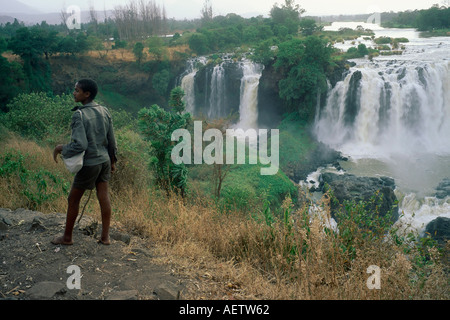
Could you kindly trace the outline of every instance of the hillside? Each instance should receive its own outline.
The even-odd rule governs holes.
[[[7,1],[2,3],[2,5],[0,9],[0,14],[5,13],[16,13],[33,14],[37,14],[41,13],[37,8],[27,5],[19,1],[15,0],[9,0]]]
[[[77,79],[86,78],[94,78],[100,85],[100,94],[99,99],[109,106],[118,109],[122,109],[130,112],[134,114],[143,107],[149,106],[153,104],[167,105],[166,97],[155,91],[152,80],[154,76],[158,71],[157,66],[158,62],[147,58],[148,68],[144,68],[136,65],[135,57],[130,50],[122,49],[116,50],[104,50],[90,51],[83,55],[77,57],[73,57],[61,55],[51,57],[49,61],[52,72],[52,89],[55,94],[71,93],[74,85]],[[170,68],[171,77],[168,84],[168,90],[175,85],[175,79],[183,71],[184,63],[171,59]],[[181,51],[186,49],[184,47],[171,49]]]
[[[247,19],[234,14],[214,17],[207,15],[196,21],[166,21],[164,9],[149,1],[155,19],[140,19],[133,8],[123,8],[115,20],[86,24],[83,30],[67,31],[63,25],[26,27],[16,22],[0,28],[0,190],[0,281],[0,299],[99,300],[107,299],[280,300],[383,300],[448,299],[449,250],[437,243],[434,234],[397,233],[398,205],[395,180],[382,174],[378,177],[357,177],[342,170],[341,163],[349,160],[311,135],[318,110],[323,107],[330,89],[352,70],[351,58],[370,63],[381,51],[356,42],[361,35],[371,41],[377,40],[371,30],[324,31],[314,20],[299,19],[300,9],[292,0],[273,7],[269,18],[259,17]],[[94,78],[100,86],[97,101],[108,107],[113,119],[120,160],[109,184],[112,207],[113,243],[109,248],[97,243],[96,233],[100,227],[100,209],[93,192],[90,202],[87,193],[82,200],[86,213],[75,235],[75,245],[67,247],[53,246],[49,241],[62,231],[72,177],[61,161],[54,163],[52,156],[54,146],[69,142],[73,102],[72,90],[76,81],[84,77]],[[270,147],[270,157],[279,156],[274,175],[261,175],[262,161],[252,164],[244,151],[244,163],[231,163],[239,157],[231,154],[230,163],[207,163],[223,146],[223,132],[231,125],[235,110],[244,118],[243,106],[263,114],[255,128],[263,122],[278,131],[271,131],[265,147]],[[202,163],[176,163],[172,154],[176,144],[172,136],[178,128],[184,133],[182,142],[194,141],[194,148],[182,149],[183,156],[201,149]],[[83,274],[82,289],[74,292],[65,287],[68,265],[79,265]],[[374,290],[368,281],[374,266],[381,270],[382,290]],[[357,90],[346,101],[349,119],[355,118]],[[214,120],[213,107],[233,104],[232,112],[223,112]],[[344,53],[332,45],[343,41],[354,41],[354,46]],[[159,36],[168,30],[185,30],[171,38]],[[191,86],[178,87],[182,73]],[[361,70],[351,82],[356,88]],[[215,140],[205,135],[210,128]],[[447,195],[447,182],[440,188]],[[321,174],[320,167],[332,172]],[[195,121],[203,126],[196,131]]]

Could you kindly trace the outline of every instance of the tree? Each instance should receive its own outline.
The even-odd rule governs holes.
[[[157,93],[161,96],[165,96],[166,95],[170,80],[170,73],[168,69],[164,69],[154,74],[152,81],[152,83],[153,87]]]
[[[318,94],[325,92],[327,87],[326,80],[326,73],[330,63],[332,48],[328,45],[326,41],[314,36],[310,36],[305,39],[295,39],[281,43],[279,47],[274,67],[283,74],[283,79],[279,81],[279,94],[282,99],[286,101],[288,108],[292,110],[297,110],[303,119],[310,120],[314,114]]]
[[[359,44],[357,49],[360,56],[363,57],[364,57],[364,56],[369,54],[369,52],[365,44]]]
[[[171,190],[178,192],[184,197],[186,191],[187,179],[187,168],[183,163],[175,165],[171,158],[172,150],[174,146],[171,139],[172,133],[177,129],[186,129],[191,121],[191,115],[188,113],[184,113],[185,108],[185,104],[183,100],[184,92],[179,86],[171,91],[169,106],[170,110],[168,112],[155,104],[148,108],[141,109],[139,112],[139,127],[146,140],[150,141],[152,145],[151,159],[151,168],[155,174],[157,184],[169,195]]]
[[[308,35],[312,35],[314,32],[319,31],[323,28],[318,26],[317,26],[316,22],[312,19],[304,19],[300,20],[299,24],[302,34],[308,36]]]
[[[41,93],[20,94],[12,100],[7,106],[8,111],[2,120],[6,127],[11,130],[32,139],[41,140],[47,136],[53,134],[66,134],[70,132],[69,125],[72,113],[70,106],[73,102],[73,97],[70,95],[64,95],[52,97],[47,95],[46,93],[40,92]]]
[[[8,43],[8,49],[12,50],[14,54],[19,55],[23,62],[23,69],[27,78],[29,87],[31,90],[42,91],[50,91],[51,85],[50,87],[51,82],[50,67],[48,62],[42,59],[45,49],[48,45],[42,37],[37,29],[35,28],[30,29],[26,27],[18,29],[14,37],[12,37]]]
[[[157,61],[167,60],[168,58],[168,53],[167,49],[164,45],[164,41],[162,38],[158,37],[150,37],[146,42],[149,48],[148,51],[150,54],[154,56]]]
[[[137,42],[134,46],[133,49],[133,53],[137,61],[138,65],[140,65],[144,56],[144,46],[141,42]]]
[[[201,55],[205,54],[209,51],[208,38],[202,33],[196,33],[191,36],[188,41],[189,48],[193,51],[199,55]]]
[[[9,100],[15,96],[19,92],[19,88],[15,80],[19,77],[18,73],[14,74],[14,69],[11,63],[7,59],[2,56],[2,54],[7,48],[7,43],[4,38],[0,38],[0,111],[7,111],[6,105]]]
[[[204,3],[203,7],[201,11],[201,18],[203,23],[207,23],[212,21],[213,17],[213,11],[212,7],[211,2],[210,0],[205,0]]]
[[[267,40],[260,42],[255,48],[253,53],[250,57],[251,60],[258,63],[263,63],[261,64],[267,65],[273,60],[274,56],[274,51],[272,50],[272,46],[273,44],[271,40]]]
[[[270,15],[272,19],[274,24],[280,26],[285,26],[289,34],[297,34],[300,20],[300,15],[306,11],[297,4],[296,5],[294,0],[285,0],[285,4],[280,7],[276,4],[271,8]]]

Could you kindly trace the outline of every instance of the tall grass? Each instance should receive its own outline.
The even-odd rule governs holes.
[[[281,206],[282,214],[274,214],[269,205],[256,208],[249,214],[237,210],[225,212],[212,200],[197,198],[182,199],[174,195],[169,196],[152,186],[149,172],[140,151],[146,147],[136,134],[126,131],[118,131],[119,150],[122,149],[121,161],[111,183],[111,193],[114,221],[134,235],[147,239],[157,254],[152,262],[168,265],[178,275],[184,276],[187,290],[183,292],[183,298],[200,299],[432,299],[449,299],[448,277],[440,260],[441,256],[436,248],[390,236],[388,232],[368,235],[361,227],[361,219],[343,219],[338,223],[339,233],[328,227],[330,218],[329,197],[324,197],[319,215],[313,215],[310,205],[294,206],[290,198],[286,198]],[[2,160],[8,153],[21,161],[22,169],[32,172],[46,171],[60,178],[57,182],[48,183],[47,190],[60,190],[63,183],[71,183],[73,177],[67,173],[61,162],[57,164],[53,163],[51,146],[41,145],[4,131],[0,143]],[[23,191],[24,187],[18,174],[0,176],[0,206],[13,209],[29,205]],[[57,195],[34,205],[33,209],[49,213],[66,211],[66,192],[55,191]],[[369,275],[367,270],[372,264],[381,268],[381,289],[370,290],[367,286]],[[100,220],[100,213],[95,201],[91,201],[88,214]],[[361,212],[356,204],[348,206],[356,216]]]

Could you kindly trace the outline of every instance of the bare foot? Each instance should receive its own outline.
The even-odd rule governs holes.
[[[66,241],[64,240],[64,236],[59,236],[61,237],[57,237],[52,240],[51,241],[52,244],[59,245],[72,245],[73,243],[73,241]]]
[[[110,245],[110,240],[108,237],[106,240],[100,239],[99,238],[98,243],[100,243],[104,245]]]

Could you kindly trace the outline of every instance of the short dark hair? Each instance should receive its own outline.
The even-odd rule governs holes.
[[[98,91],[98,87],[96,82],[94,80],[90,79],[82,79],[77,82],[77,83],[80,88],[85,92],[90,92],[90,97],[93,101],[97,95]]]

